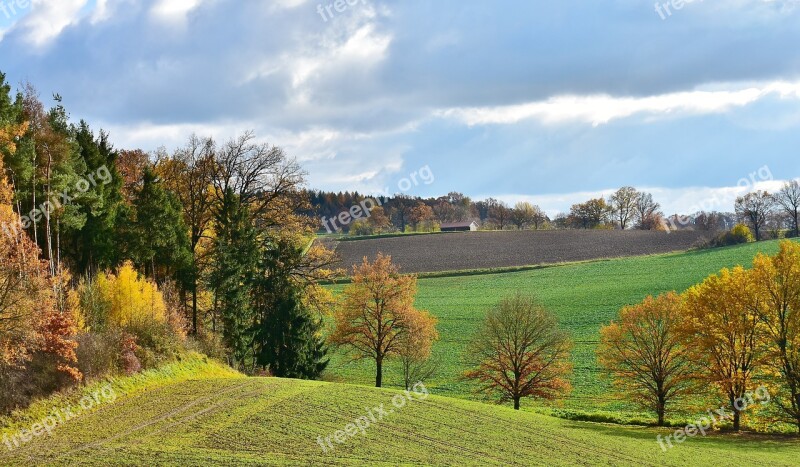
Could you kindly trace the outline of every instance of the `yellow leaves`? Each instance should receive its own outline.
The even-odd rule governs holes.
[[[108,323],[121,327],[151,323],[165,323],[167,319],[167,311],[163,296],[156,285],[138,274],[130,262],[126,262],[119,270],[117,275],[102,273],[96,278],[96,285],[99,289],[103,298],[111,305],[108,318]]]
[[[16,152],[16,140],[27,132],[29,126],[28,122],[16,125],[8,125],[4,127],[0,127],[0,148],[5,147],[8,151],[12,153]]]

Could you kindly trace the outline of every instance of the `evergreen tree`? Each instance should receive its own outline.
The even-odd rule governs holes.
[[[209,279],[209,287],[215,294],[215,316],[213,327],[216,332],[216,315],[221,319],[223,341],[231,353],[231,365],[236,368],[245,370],[253,365],[248,365],[254,339],[254,318],[251,294],[254,273],[258,262],[258,250],[256,231],[252,225],[247,207],[238,202],[237,196],[229,189],[223,196],[223,207],[219,210],[218,228],[214,251],[214,264]]]
[[[190,265],[190,258],[188,230],[183,220],[182,208],[176,197],[166,190],[153,171],[149,167],[144,170],[141,189],[137,193],[133,202],[131,219],[127,228],[129,255],[140,268],[149,272],[151,277],[157,281],[172,277],[178,279],[186,287],[185,274]]]
[[[265,248],[262,255],[259,274],[254,285],[254,299],[258,320],[256,332],[256,348],[258,365],[269,369],[274,376],[280,377],[306,379],[318,379],[330,361],[325,358],[327,351],[321,336],[322,322],[313,317],[310,311],[302,304],[302,289],[291,282],[291,269],[303,256],[302,250],[279,242]]]

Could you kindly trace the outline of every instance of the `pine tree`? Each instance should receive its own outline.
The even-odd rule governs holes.
[[[302,304],[302,289],[291,282],[291,268],[303,254],[302,250],[278,242],[267,246],[262,253],[261,267],[253,289],[258,320],[256,334],[257,364],[269,369],[272,375],[279,377],[305,379],[318,379],[329,363],[325,358],[327,351],[321,336],[322,323]]]
[[[188,230],[183,220],[182,209],[176,197],[166,190],[155,174],[150,168],[146,168],[143,175],[142,187],[137,193],[133,202],[131,219],[127,231],[129,254],[139,267],[150,273],[150,277],[157,281],[172,277],[180,280],[188,269],[190,261]]]

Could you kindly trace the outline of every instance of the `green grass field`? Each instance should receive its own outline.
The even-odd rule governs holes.
[[[275,379],[207,376],[198,371],[196,378],[173,384],[157,385],[119,397],[114,403],[104,405],[10,451],[0,445],[0,465],[74,465],[97,466],[138,465],[388,465],[633,465],[662,466],[695,464],[720,465],[796,465],[800,447],[796,441],[774,438],[711,435],[690,439],[664,452],[655,439],[663,431],[577,422],[463,400],[416,396],[399,409],[391,401],[400,392],[348,385]],[[387,414],[340,444],[330,440],[334,449],[324,453],[317,437],[329,437],[382,404]],[[208,372],[209,376],[220,370],[214,364]]]
[[[653,256],[627,258],[557,266],[528,271],[494,274],[420,279],[417,306],[428,310],[439,319],[438,329],[442,338],[434,348],[433,357],[441,364],[440,373],[429,383],[435,394],[463,398],[475,398],[471,385],[459,379],[464,369],[461,361],[467,342],[480,324],[486,311],[504,296],[520,291],[534,295],[558,316],[562,326],[570,332],[574,341],[573,359],[574,363],[573,392],[557,406],[533,407],[548,413],[555,409],[565,416],[593,414],[621,421],[650,421],[650,415],[638,413],[635,408],[614,400],[609,382],[602,378],[596,360],[595,351],[599,338],[599,328],[616,317],[621,307],[639,302],[649,294],[684,290],[724,267],[739,265],[749,266],[757,252],[775,253],[779,242],[772,241],[726,248]],[[332,380],[367,385],[374,381],[374,365],[367,362],[350,363],[342,354],[333,357],[328,376]],[[390,365],[384,380],[387,386],[399,387],[402,379],[397,366]],[[527,402],[522,407],[530,409],[533,403]],[[332,288],[338,292],[343,288],[339,285]]]

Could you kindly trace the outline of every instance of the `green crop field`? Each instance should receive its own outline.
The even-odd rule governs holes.
[[[468,401],[424,395],[423,391],[399,405],[400,392],[348,385],[263,378],[204,376],[199,371],[194,378],[179,383],[153,386],[121,397],[113,403],[104,405],[12,450],[0,450],[0,465],[65,465],[106,466],[129,465],[432,465],[682,465],[704,463],[710,465],[796,465],[800,447],[796,441],[742,435],[734,437],[714,435],[693,438],[664,452],[656,441],[657,430],[575,422]],[[352,436],[340,433],[341,445],[332,437],[369,413],[382,405],[385,411],[361,431],[349,429]],[[318,437],[332,439],[325,453],[318,441]],[[208,374],[218,373],[216,365]]]
[[[614,400],[609,382],[602,378],[596,360],[595,350],[599,339],[599,328],[616,317],[620,307],[639,302],[649,294],[684,290],[724,267],[739,265],[749,266],[757,252],[775,253],[779,242],[772,241],[726,248],[642,257],[636,257],[550,267],[537,270],[496,274],[420,279],[417,306],[428,310],[439,319],[438,329],[442,338],[434,347],[433,358],[440,364],[440,371],[429,384],[435,394],[464,398],[476,398],[468,383],[459,379],[463,371],[462,358],[467,342],[480,324],[486,311],[502,297],[518,291],[534,295],[558,316],[562,326],[570,332],[575,343],[573,353],[574,369],[572,393],[556,406],[534,407],[549,413],[555,408],[563,414],[598,415],[619,421],[648,420],[649,415],[638,413],[636,409]],[[331,380],[370,385],[374,380],[373,364],[366,362],[351,363],[340,353],[332,361],[328,376]],[[383,379],[390,386],[403,383],[398,367],[390,365]],[[338,292],[344,287],[340,285],[332,288]]]

